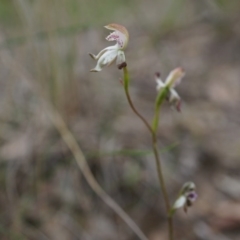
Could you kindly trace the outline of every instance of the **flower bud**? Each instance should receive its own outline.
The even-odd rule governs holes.
[[[186,213],[189,207],[191,207],[196,200],[198,196],[196,192],[196,187],[194,183],[192,182],[189,182],[185,183],[180,191],[179,195],[170,211],[169,215],[172,216],[178,208],[183,208]]]

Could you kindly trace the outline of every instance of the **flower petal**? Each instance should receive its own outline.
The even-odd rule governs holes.
[[[183,69],[181,68],[177,68],[173,70],[169,73],[169,74],[167,78],[165,83],[169,88],[173,88],[178,85],[181,81],[181,80],[185,75],[185,73]]]
[[[195,202],[197,200],[198,196],[196,192],[194,191],[190,192],[189,192],[186,197],[191,203]]]
[[[127,30],[124,26],[117,24],[113,23],[106,26],[104,27],[110,30],[111,30],[115,31],[113,32],[108,36],[107,36],[106,40],[111,41],[116,41],[120,49],[122,49],[126,48],[127,44],[128,44],[129,34]]]
[[[92,72],[97,72],[101,71],[103,67],[108,66],[116,59],[118,51],[115,48],[114,50],[106,51],[98,60],[97,64],[95,68],[90,70]]]
[[[156,88],[158,91],[165,87],[165,84],[163,82],[160,78],[156,78],[157,86]]]
[[[173,206],[173,210],[175,210],[183,207],[185,204],[187,200],[185,196],[181,195],[175,202]]]
[[[102,50],[96,55],[89,53],[89,54],[93,59],[98,60],[106,51],[113,50],[117,50],[118,49],[118,45],[114,45],[114,46],[107,47]]]
[[[125,55],[123,51],[119,50],[117,54],[117,56],[116,65],[119,66],[123,63],[126,62]]]
[[[171,105],[175,105],[175,108],[178,109],[176,110],[180,112],[181,110],[181,99],[177,92],[176,93],[175,89],[171,88],[169,94],[169,98],[168,100]]]
[[[180,100],[180,96],[179,95],[176,91],[175,89],[171,88],[170,91],[169,102],[172,103],[173,103]]]
[[[183,186],[181,190],[181,193],[184,194],[191,192],[196,190],[196,186],[194,182],[186,182]]]

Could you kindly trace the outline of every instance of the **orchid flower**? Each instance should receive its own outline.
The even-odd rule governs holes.
[[[196,200],[198,196],[196,192],[196,187],[194,183],[192,182],[188,182],[184,184],[180,192],[179,196],[175,202],[171,210],[171,215],[178,209],[183,207],[184,211],[187,212],[188,207],[191,207]]]
[[[128,32],[126,28],[118,24],[112,24],[105,26],[105,28],[106,28],[113,31],[110,35],[106,37],[106,40],[111,41],[116,41],[116,44],[112,46],[104,48],[104,49],[100,51],[97,55],[92,54],[88,54],[94,59],[97,60],[97,66],[89,71],[93,72],[97,72],[102,71],[103,67],[111,65],[115,60],[118,67],[120,69],[125,66],[126,66],[124,51],[123,51],[126,47],[128,43],[129,36]]]
[[[163,88],[167,88],[169,89],[169,93],[166,98],[171,105],[175,105],[176,109],[179,111],[180,111],[181,103],[181,99],[177,92],[176,92],[175,88],[181,81],[181,80],[185,75],[185,73],[183,69],[181,68],[176,68],[170,72],[165,82],[162,81],[159,73],[156,74],[157,90],[159,91],[163,89]]]

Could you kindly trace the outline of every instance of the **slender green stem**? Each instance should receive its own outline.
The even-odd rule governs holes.
[[[160,106],[156,106],[155,109],[155,110],[152,126],[153,132],[156,132],[158,128],[159,120],[160,113],[159,115],[160,110]]]
[[[129,91],[129,76],[128,72],[127,67],[125,67],[123,68],[124,74],[124,87],[126,96],[129,104],[134,113],[141,119],[147,128],[150,132],[152,134],[154,133],[151,127],[145,118],[138,112],[133,103],[130,96]]]
[[[164,178],[162,168],[161,163],[157,146],[157,139],[155,131],[152,136],[152,142],[153,150],[156,162],[157,169],[160,186],[162,191],[165,204],[167,214],[168,218],[168,226],[169,236],[169,240],[173,240],[173,225],[172,216],[171,216],[168,214],[171,208],[169,199],[168,195]]]
[[[163,91],[162,90],[162,94],[159,94],[156,101],[155,113],[153,122],[153,126],[151,127],[147,120],[138,112],[133,103],[130,96],[129,91],[129,74],[126,66],[123,68],[124,76],[124,87],[126,96],[129,104],[134,113],[140,118],[147,128],[151,134],[152,136],[152,145],[156,163],[158,176],[160,185],[162,191],[166,209],[167,214],[168,218],[168,222],[169,240],[173,240],[174,239],[173,234],[173,225],[172,216],[169,216],[169,212],[171,208],[170,205],[168,194],[167,192],[163,174],[162,172],[162,168],[158,149],[157,144],[157,134],[156,136],[159,120],[159,114],[160,106],[165,97],[167,93],[167,89]]]

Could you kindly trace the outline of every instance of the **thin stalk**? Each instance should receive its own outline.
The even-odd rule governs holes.
[[[169,240],[173,240],[173,225],[172,216],[169,215],[168,213],[169,213],[171,208],[169,199],[168,195],[164,178],[162,170],[161,162],[157,146],[157,139],[155,131],[152,136],[152,145],[156,163],[158,176],[160,185],[162,191],[166,209],[167,214],[168,218],[168,224]]]
[[[134,113],[140,118],[151,134],[152,138],[152,146],[155,158],[155,160],[157,168],[158,177],[160,185],[162,191],[166,209],[166,211],[168,218],[168,224],[169,240],[173,240],[173,225],[172,216],[169,216],[169,212],[171,208],[170,205],[168,194],[166,189],[166,185],[164,179],[160,158],[157,146],[157,138],[156,134],[158,126],[160,105],[158,107],[156,104],[155,114],[153,123],[153,127],[151,127],[147,120],[141,115],[135,107],[131,99],[129,92],[129,74],[126,66],[123,68],[124,78],[124,88],[127,99],[130,106]],[[164,98],[165,92],[163,92],[162,96],[156,101],[158,101]]]
[[[134,113],[140,118],[152,135],[154,133],[151,127],[145,118],[138,112],[133,103],[130,96],[129,91],[129,76],[128,72],[127,67],[125,67],[123,68],[124,76],[124,87],[126,96],[129,104]]]

